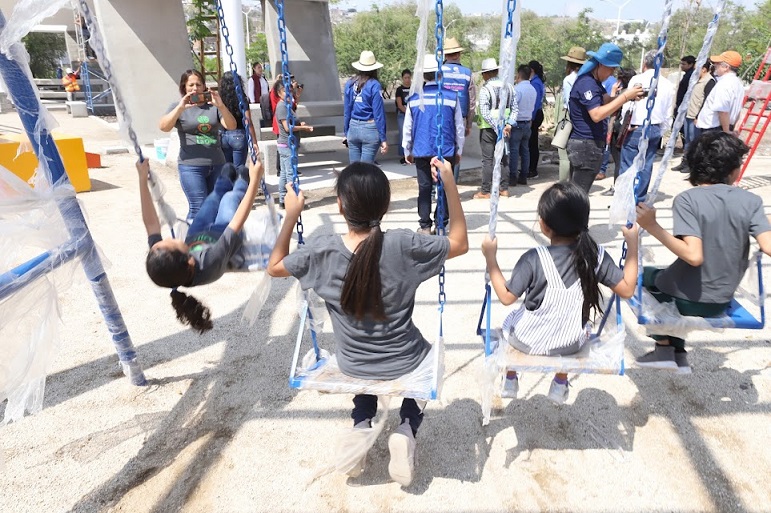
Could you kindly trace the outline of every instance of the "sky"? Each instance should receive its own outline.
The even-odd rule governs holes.
[[[625,0],[520,0],[523,8],[533,10],[540,15],[561,15],[574,16],[584,8],[593,7],[593,17],[599,18],[616,19],[618,15],[618,6],[628,2]],[[645,19],[649,21],[660,19],[665,0],[630,0],[627,5],[622,8],[621,19]],[[446,5],[452,3],[458,5],[464,13],[472,14],[480,12],[493,13],[502,11],[502,0],[445,0]],[[385,5],[393,3],[399,3],[399,0],[342,0],[340,7],[352,7],[361,10],[369,9],[372,4]],[[756,0],[733,0],[738,4],[750,7],[756,5]],[[717,5],[717,0],[702,0],[702,6],[707,7]],[[675,0],[674,9],[682,7],[686,4],[685,0]]]

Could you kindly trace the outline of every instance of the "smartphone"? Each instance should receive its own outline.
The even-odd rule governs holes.
[[[211,92],[207,91],[206,92],[194,94],[190,96],[190,104],[196,104],[207,103],[212,101],[212,96]]]

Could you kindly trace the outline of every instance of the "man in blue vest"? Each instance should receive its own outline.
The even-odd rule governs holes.
[[[476,87],[472,78],[472,71],[460,63],[463,49],[455,38],[447,38],[444,43],[444,50],[445,62],[442,68],[444,89],[457,93],[465,128],[464,136],[469,136],[476,113]],[[460,165],[456,164],[454,168],[454,176],[457,183],[459,177]]]
[[[419,191],[417,200],[420,227],[417,233],[432,234],[431,206],[432,184],[431,159],[437,155],[437,127],[436,122],[437,110],[436,99],[439,89],[436,80],[437,64],[434,54],[424,55],[424,81],[422,102],[419,93],[413,94],[408,100],[404,123],[402,144],[407,162],[416,165]],[[465,126],[462,115],[461,105],[456,94],[451,91],[444,91],[442,100],[443,124],[441,128],[442,146],[442,157],[449,159],[457,166],[460,162],[465,136]],[[437,201],[443,201],[445,216],[444,223],[445,227],[448,220],[446,199],[443,194]]]

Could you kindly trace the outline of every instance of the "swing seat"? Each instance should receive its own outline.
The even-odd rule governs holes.
[[[435,400],[439,397],[444,367],[443,361],[444,347],[441,338],[433,346],[419,366],[410,373],[393,380],[371,380],[355,378],[344,374],[339,368],[336,356],[312,348],[303,360],[309,363],[306,365],[298,364],[304,331],[310,317],[307,303],[301,313],[301,319],[289,382],[291,388],[305,390],[314,390],[322,392],[338,394],[365,394],[381,396],[397,396],[422,400]]]

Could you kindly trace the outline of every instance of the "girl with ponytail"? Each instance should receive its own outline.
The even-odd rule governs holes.
[[[541,231],[550,241],[550,245],[528,250],[515,265],[511,279],[506,282],[496,258],[497,239],[486,238],[482,246],[492,286],[503,305],[511,305],[524,294],[525,298],[522,306],[507,317],[503,325],[503,333],[512,347],[527,354],[553,356],[569,355],[578,352],[586,341],[590,332],[589,322],[602,314],[602,294],[599,287],[601,283],[626,300],[634,294],[637,278],[637,248],[638,240],[636,227],[622,229],[628,248],[626,263],[623,271],[616,266],[609,254],[593,240],[588,229],[590,209],[588,196],[579,186],[571,182],[558,182],[545,191],[539,200],[538,212]],[[558,372],[551,383],[548,398],[560,404],[567,400],[569,392],[567,374]],[[518,390],[518,374],[509,370],[504,383],[503,397],[516,397]]]
[[[202,334],[213,327],[210,310],[195,298],[178,290],[178,287],[190,287],[212,283],[217,280],[227,271],[240,264],[241,230],[251,211],[263,170],[262,163],[252,164],[248,171],[243,167],[237,169],[230,163],[224,165],[212,192],[207,196],[190,226],[185,240],[162,239],[160,224],[148,184],[149,160],[137,163],[142,216],[148,235],[149,251],[146,260],[146,270],[152,281],[160,287],[171,288],[172,305],[179,321]]]
[[[336,187],[338,208],[347,225],[346,235],[338,236],[327,233],[311,238],[290,255],[289,248],[293,230],[304,204],[302,192],[298,197],[290,184],[285,198],[286,218],[270,259],[268,273],[275,277],[295,276],[304,290],[311,288],[325,300],[335,332],[337,359],[341,372],[358,379],[392,380],[409,373],[419,366],[430,350],[430,346],[412,321],[416,290],[421,283],[437,275],[447,259],[462,255],[468,251],[466,224],[450,162],[435,159],[431,161],[434,173],[441,173],[448,202],[450,230],[446,237],[416,233],[403,229],[382,231],[381,222],[390,204],[390,184],[381,169],[371,163],[355,162],[345,168],[338,177]],[[401,423],[389,440],[391,458],[388,471],[394,480],[406,487],[412,480],[415,436],[424,414],[414,399],[404,398],[400,411]],[[355,429],[370,429],[377,407],[377,397],[372,395],[355,395],[352,416]],[[363,469],[363,459],[348,475],[358,476]]]

